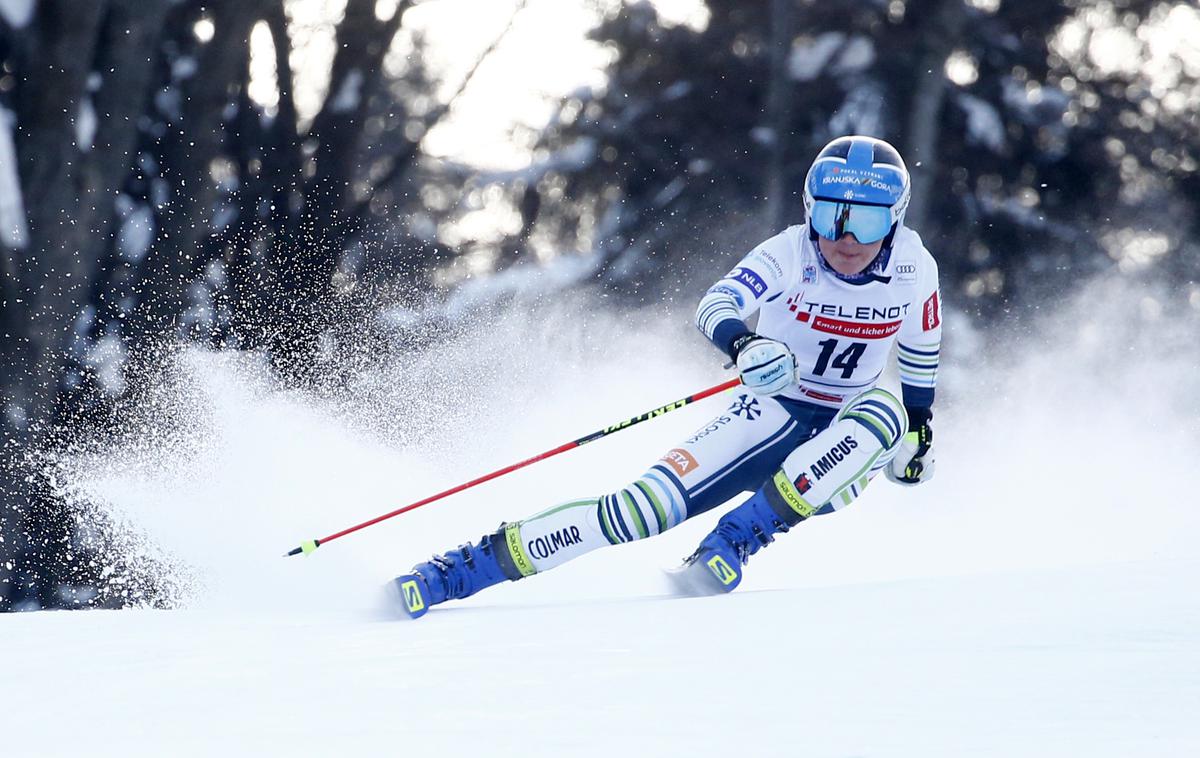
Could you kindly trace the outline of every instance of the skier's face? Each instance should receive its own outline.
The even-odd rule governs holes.
[[[847,233],[835,241],[818,235],[818,243],[820,251],[830,266],[841,275],[855,275],[860,273],[868,267],[879,253],[882,246],[883,240],[865,244],[859,242],[853,233]]]

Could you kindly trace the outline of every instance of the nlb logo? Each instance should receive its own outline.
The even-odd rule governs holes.
[[[407,609],[411,612],[416,612],[424,609],[425,605],[421,596],[419,589],[415,580],[410,580],[405,582],[401,585],[401,589]]]
[[[767,291],[767,286],[764,280],[757,272],[745,267],[737,267],[727,274],[725,278],[740,283],[749,289],[756,300]]]
[[[733,583],[738,577],[736,571],[719,555],[715,555],[707,561],[707,565],[714,575],[723,585],[727,586]]]

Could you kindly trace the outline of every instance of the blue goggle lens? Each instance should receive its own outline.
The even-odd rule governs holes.
[[[885,207],[824,200],[816,200],[813,206],[810,223],[816,232],[827,239],[836,241],[849,232],[854,234],[859,243],[873,243],[886,237],[892,226],[890,210]]]

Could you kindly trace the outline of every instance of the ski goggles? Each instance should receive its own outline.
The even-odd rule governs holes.
[[[882,240],[890,231],[893,224],[889,207],[831,200],[817,200],[813,203],[810,221],[812,228],[822,237],[835,241],[848,233],[853,234],[859,243],[867,244]]]

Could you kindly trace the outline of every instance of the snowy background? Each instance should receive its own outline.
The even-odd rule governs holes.
[[[1200,449],[1200,182],[1200,13],[1189,3],[1147,0],[1031,4],[1006,0],[864,0],[839,4],[720,0],[241,0],[224,4],[165,0],[0,0],[0,609],[37,612],[0,616],[0,755],[316,755],[479,750],[490,754],[926,756],[1182,756],[1200,753],[1199,558],[1200,514],[1189,491]],[[812,153],[832,135],[859,130],[893,140],[913,168],[916,193],[909,218],[940,262],[947,334],[936,412],[938,477],[911,491],[880,483],[850,509],[806,524],[754,558],[740,591],[726,598],[668,599],[660,570],[689,553],[719,513],[706,514],[659,538],[600,553],[403,623],[381,601],[382,582],[416,562],[558,501],[623,484],[723,407],[718,397],[335,542],[306,558],[281,558],[286,550],[728,378],[690,321],[697,295],[751,245],[802,216],[798,190]]]
[[[737,594],[718,598],[670,599],[660,571],[690,552],[717,514],[708,514],[653,540],[596,553],[547,574],[436,609],[419,622],[402,621],[383,602],[381,582],[414,562],[555,501],[608,488],[631,477],[723,405],[717,398],[336,542],[307,558],[281,558],[285,550],[720,379],[683,318],[646,333],[644,312],[575,321],[559,302],[504,314],[446,348],[364,375],[345,397],[318,399],[280,387],[261,363],[236,355],[191,350],[172,367],[173,380],[137,422],[140,432],[112,448],[59,462],[64,490],[122,524],[125,554],[164,564],[181,609],[25,614],[4,620],[4,640],[20,654],[9,663],[0,705],[15,725],[6,745],[13,755],[378,754],[483,749],[494,755],[538,753],[610,755],[618,741],[644,754],[878,756],[979,755],[1191,756],[1200,746],[1194,715],[1200,698],[1200,614],[1190,589],[1200,578],[1200,513],[1185,490],[1198,453],[1195,340],[1167,336],[1153,349],[1128,349],[1114,362],[1107,340],[1152,328],[1110,312],[1065,335],[1113,291],[1098,285],[1051,312],[1034,330],[1005,338],[991,358],[955,356],[939,412],[939,474],[931,483],[911,491],[877,483],[855,507],[804,525],[755,557]],[[411,378],[449,370],[458,378],[413,393]],[[955,345],[973,340],[948,312]],[[642,382],[625,382],[630,364],[640,366]],[[511,351],[517,339],[537,345],[537,350]],[[66,718],[72,729],[46,731]]]

